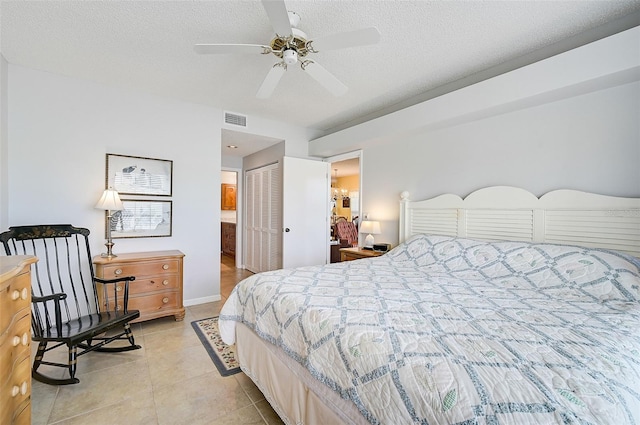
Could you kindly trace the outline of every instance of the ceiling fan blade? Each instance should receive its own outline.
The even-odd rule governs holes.
[[[256,97],[260,99],[264,99],[269,98],[275,89],[286,70],[286,66],[283,62],[279,62],[274,65],[268,73],[260,87],[256,95]]]
[[[271,51],[270,47],[262,45],[246,44],[196,44],[194,47],[195,52],[201,54],[254,54],[256,53],[260,54]]]
[[[357,30],[334,34],[316,39],[311,41],[311,46],[315,51],[320,52],[324,50],[332,50],[366,45],[377,44],[380,39],[380,34],[376,27],[370,27]]]
[[[348,90],[347,86],[340,81],[332,74],[316,62],[310,60],[302,63],[302,69],[306,72],[326,89],[335,96],[343,96]]]
[[[285,37],[292,35],[292,31],[288,13],[286,6],[283,0],[262,0],[263,5],[276,34],[280,36]]]

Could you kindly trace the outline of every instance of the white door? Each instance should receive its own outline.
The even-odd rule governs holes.
[[[246,236],[245,253],[245,267],[252,272],[257,273],[281,268],[281,259],[282,255],[280,247],[282,228],[280,218],[281,201],[279,188],[280,184],[280,174],[278,164],[273,164],[254,170],[246,171],[245,178],[246,210],[244,232]]]
[[[284,157],[283,168],[283,200],[282,267],[289,268],[328,263],[328,246],[330,237],[329,224],[329,177],[330,163],[289,157]]]

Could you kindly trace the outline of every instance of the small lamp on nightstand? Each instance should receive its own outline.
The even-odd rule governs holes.
[[[364,248],[373,249],[374,239],[373,235],[381,233],[380,227],[380,223],[377,221],[362,221],[360,228],[360,233],[366,233],[367,235],[364,242]]]
[[[123,205],[120,199],[117,191],[111,188],[107,188],[103,193],[100,199],[95,206],[95,208],[107,211],[107,219],[106,226],[107,242],[105,245],[107,248],[107,252],[100,254],[104,257],[109,258],[117,257],[112,251],[113,244],[111,234],[111,227],[112,211],[119,211],[123,209]]]

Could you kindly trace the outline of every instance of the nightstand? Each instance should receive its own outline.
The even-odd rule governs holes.
[[[340,249],[341,261],[349,261],[366,258],[376,257],[380,256],[384,254],[384,252],[377,251],[371,250],[366,250],[359,247],[352,248],[344,248]]]
[[[182,321],[185,315],[185,310],[183,304],[183,253],[178,250],[148,252],[124,253],[110,259],[99,256],[93,258],[96,276],[105,279],[109,279],[122,276],[135,276],[135,281],[130,282],[128,309],[140,310],[140,317],[132,322],[143,321],[165,316],[173,315],[176,321]],[[103,290],[102,285],[98,283],[97,288],[99,302],[102,307],[109,299],[110,293]]]

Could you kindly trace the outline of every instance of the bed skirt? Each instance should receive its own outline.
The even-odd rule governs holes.
[[[259,338],[256,334],[243,324],[238,323],[236,329],[236,349],[239,363],[244,373],[251,378],[280,417],[288,425],[309,424],[338,424],[361,425],[369,423],[360,413],[352,402],[342,399],[339,395],[317,380],[305,369],[272,344]]]

